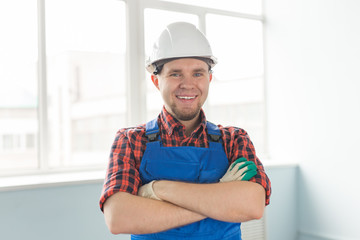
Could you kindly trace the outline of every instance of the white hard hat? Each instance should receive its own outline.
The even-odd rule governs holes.
[[[209,43],[207,39],[203,33],[193,25],[189,23],[183,22],[178,22],[168,25],[166,28],[160,35],[156,42],[154,43],[153,48],[152,54],[146,62],[146,68],[148,72],[153,73],[155,69],[154,63],[164,60],[167,62],[166,60],[174,58],[194,57],[196,58],[207,59],[210,67],[214,67],[217,63],[217,59],[213,56],[211,48]]]

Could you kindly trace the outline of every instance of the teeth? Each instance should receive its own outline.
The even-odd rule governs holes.
[[[188,100],[196,98],[194,97],[182,96],[178,96],[178,98]]]

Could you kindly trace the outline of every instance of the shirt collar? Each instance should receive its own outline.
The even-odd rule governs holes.
[[[169,135],[169,136],[172,135],[173,131],[176,129],[184,131],[185,129],[184,125],[182,124],[168,112],[165,108],[165,106],[164,105],[162,111],[160,115],[160,120],[162,125]],[[206,125],[206,118],[203,109],[201,109],[200,112],[200,118],[201,120],[199,126],[193,132],[198,131],[201,129],[205,129]]]

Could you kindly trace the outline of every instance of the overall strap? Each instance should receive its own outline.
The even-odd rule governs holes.
[[[159,135],[159,127],[157,122],[157,118],[154,119],[146,123],[146,131],[145,135],[146,135],[150,143],[156,140]]]
[[[206,128],[211,140],[214,142],[219,142],[219,141],[221,137],[221,132],[219,128],[214,124],[208,121],[207,120]]]

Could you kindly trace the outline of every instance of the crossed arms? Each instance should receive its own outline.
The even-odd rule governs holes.
[[[189,224],[203,219],[208,217],[222,221],[235,222],[242,222],[254,219],[258,219],[262,217],[265,206],[265,189],[259,184],[246,181],[234,181],[209,184],[197,184],[163,180],[157,181],[153,184],[153,191],[162,201],[152,199],[134,195],[124,192],[118,192],[108,198],[104,205],[104,214],[106,223],[108,227],[113,234],[127,233],[138,234],[154,233]]]

